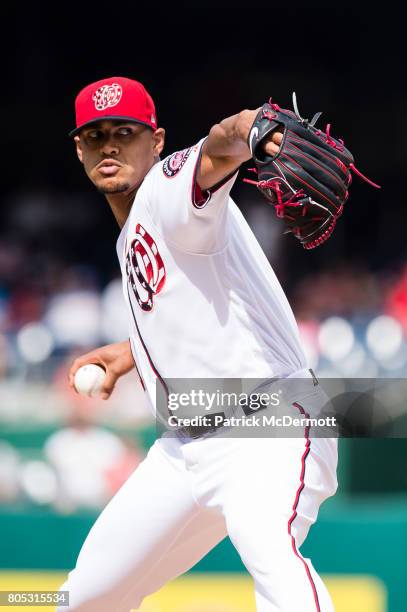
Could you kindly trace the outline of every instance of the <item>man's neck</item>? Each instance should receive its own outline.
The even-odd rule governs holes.
[[[126,192],[113,194],[104,194],[107,200],[115,218],[120,228],[124,226],[131,210],[133,202],[138,190],[142,183],[139,184],[139,185]],[[154,165],[160,161],[160,157],[158,156],[154,158]]]
[[[107,200],[115,218],[120,228],[124,226],[128,217],[135,197],[138,190],[138,186],[132,190],[128,192],[115,194],[106,194],[105,196]]]

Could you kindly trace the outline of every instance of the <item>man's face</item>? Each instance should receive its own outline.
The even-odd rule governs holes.
[[[83,164],[87,175],[100,192],[107,194],[112,194],[130,192],[140,185],[147,173],[160,156],[164,143],[164,131],[161,127],[154,132],[146,126],[132,122],[103,120],[82,129],[79,135],[75,136],[75,140],[78,157]]]

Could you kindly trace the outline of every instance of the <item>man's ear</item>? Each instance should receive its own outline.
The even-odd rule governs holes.
[[[165,139],[165,132],[164,128],[159,128],[154,131],[153,136],[153,147],[154,155],[155,157],[159,157],[164,147]]]
[[[75,141],[77,155],[82,164],[83,162],[83,154],[80,142],[80,138],[77,134],[74,138],[74,143]]]

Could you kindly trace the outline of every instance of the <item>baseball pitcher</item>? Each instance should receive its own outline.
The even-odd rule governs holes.
[[[239,209],[229,195],[241,164],[253,157],[257,174],[253,180],[289,230],[306,249],[317,247],[331,235],[347,201],[352,172],[357,173],[351,153],[326,130],[317,130],[315,121],[301,118],[295,103],[294,111],[284,110],[270,100],[257,110],[244,110],[215,124],[201,141],[162,159],[166,131],[159,126],[153,100],[140,82],[114,76],[86,86],[76,98],[76,128],[71,132],[79,159],[93,185],[103,193],[121,230],[117,245],[128,312],[129,339],[97,349],[75,360],[70,371],[71,385],[78,367],[93,363],[102,366],[106,373],[101,397],[108,399],[118,379],[135,368],[154,411],[157,384],[164,385],[167,378],[217,378],[302,379],[301,391],[290,398],[293,412],[310,415],[321,402],[321,390],[305,359],[293,313],[274,272]],[[323,501],[336,492],[337,442],[334,437],[312,437],[307,426],[300,436],[267,438],[222,436],[222,424],[205,427],[180,427],[173,436],[164,435],[156,441],[141,464],[102,512],[85,541],[75,565],[62,589],[70,592],[70,612],[127,612],[140,606],[144,598],[187,570],[228,535],[253,579],[258,612],[327,612],[334,609],[327,590],[312,565],[299,551]]]

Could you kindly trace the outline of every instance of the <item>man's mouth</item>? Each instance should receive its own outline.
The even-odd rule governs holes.
[[[104,176],[110,176],[114,175],[119,171],[121,167],[120,163],[113,159],[107,159],[97,165],[96,169]]]

